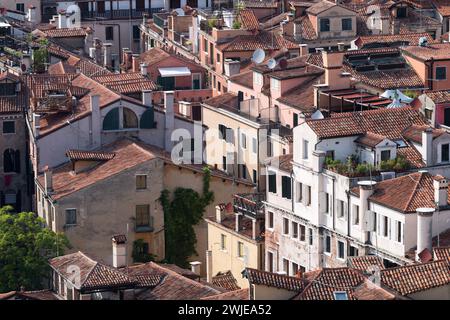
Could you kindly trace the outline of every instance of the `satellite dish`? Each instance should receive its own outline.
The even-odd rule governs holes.
[[[419,42],[419,46],[424,47],[426,47],[428,43],[428,41],[427,37],[420,37]]]
[[[262,63],[264,61],[265,57],[265,51],[259,48],[255,50],[252,57],[252,61],[257,64]]]
[[[274,69],[276,67],[277,63],[275,59],[271,58],[267,63],[267,67],[270,69]]]
[[[324,117],[321,111],[319,110],[315,111],[311,116],[311,119],[316,120],[320,119],[324,119]]]
[[[287,67],[288,63],[287,59],[283,58],[279,60],[279,64],[281,69],[285,69]]]

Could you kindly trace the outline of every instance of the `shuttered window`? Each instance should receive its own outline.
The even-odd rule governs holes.
[[[282,197],[284,198],[291,199],[291,178],[286,176],[282,176]]]

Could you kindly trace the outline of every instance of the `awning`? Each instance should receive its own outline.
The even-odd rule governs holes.
[[[161,77],[173,77],[186,76],[190,76],[191,74],[189,68],[185,67],[165,67],[163,68],[158,68]]]

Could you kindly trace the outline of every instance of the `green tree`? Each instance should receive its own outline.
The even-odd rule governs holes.
[[[49,275],[48,259],[54,257],[59,253],[59,255],[63,254],[64,249],[69,247],[69,243],[67,239],[64,235],[58,235],[49,229],[44,227],[44,220],[31,212],[14,213],[11,206],[0,208],[0,292],[5,292],[19,289],[23,286],[28,290],[42,289],[43,280]]]
[[[166,262],[175,264],[181,267],[188,267],[187,259],[194,254],[196,254],[195,246],[197,241],[195,233],[194,226],[199,223],[203,216],[206,206],[213,202],[214,198],[213,192],[209,190],[210,176],[210,170],[204,167],[203,174],[203,189],[201,195],[197,192],[189,188],[177,188],[173,193],[172,199],[170,199],[170,192],[167,190],[163,190],[159,199],[164,210],[165,228],[165,240]]]
[[[48,44],[48,40],[44,39],[42,39],[39,43],[40,47],[37,49],[33,50],[33,68],[34,72],[39,73],[41,73],[45,71],[45,65],[48,61],[48,50],[47,48]]]

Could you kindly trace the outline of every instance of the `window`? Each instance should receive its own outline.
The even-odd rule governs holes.
[[[274,193],[278,192],[277,191],[276,182],[276,174],[274,172],[270,172],[269,170],[268,181],[269,179],[269,192]]]
[[[335,291],[333,292],[334,298],[334,300],[348,300],[348,295],[346,291]]]
[[[147,189],[147,175],[136,175],[136,189],[139,190]]]
[[[267,142],[267,155],[268,157],[272,157],[273,155],[273,145],[272,141],[268,139]]]
[[[150,206],[148,205],[136,205],[136,229],[139,229],[139,231],[149,231],[148,229],[151,227],[150,222]]]
[[[449,158],[450,144],[442,144],[441,147],[441,162],[448,162],[450,160]]]
[[[219,138],[225,140],[226,140],[227,132],[227,127],[221,124],[220,125],[219,123],[218,128],[220,134]]]
[[[359,225],[359,205],[353,205],[353,211],[352,209],[353,213],[353,224],[355,225]]]
[[[208,53],[208,42],[206,38],[204,38],[203,43],[203,48],[205,53]]]
[[[345,31],[351,31],[352,29],[352,19],[350,18],[346,18],[342,19],[342,30]]]
[[[285,271],[286,275],[289,275],[289,260],[283,258],[283,271]]]
[[[338,241],[338,257],[339,259],[343,259],[345,258],[345,254],[344,249],[345,251],[344,242],[340,241]]]
[[[405,7],[397,7],[397,18],[405,18],[407,15],[407,8]]]
[[[245,164],[242,164],[241,169],[242,167],[242,173],[241,171],[242,177],[242,179],[247,179],[247,168]]]
[[[298,237],[298,223],[294,222],[292,222],[292,237],[295,239],[299,238]]]
[[[136,0],[136,11],[143,12],[141,11],[145,11],[145,0]]]
[[[300,224],[300,241],[304,242],[306,238],[306,229],[304,225]]]
[[[223,156],[222,159],[222,168],[225,172],[227,169],[227,160],[226,156]]]
[[[286,176],[282,176],[282,197],[287,199],[291,199],[291,178]]]
[[[13,172],[20,173],[20,151],[18,150],[14,151],[13,149],[7,149],[4,151],[3,158],[3,164],[4,172],[6,173]]]
[[[268,228],[273,228],[274,226],[274,213],[270,211],[268,211]]]
[[[243,256],[244,258],[244,246],[243,242],[238,241],[238,257],[242,258]]]
[[[241,135],[241,145],[243,149],[246,149],[247,147],[247,138],[245,134],[243,132]]]
[[[344,218],[345,214],[345,202],[341,200],[337,200],[338,217],[340,218]]]
[[[136,115],[132,110],[127,108],[123,108],[123,128],[138,128],[138,120]]]
[[[192,89],[201,89],[201,75],[202,74],[196,73],[192,75]]]
[[[227,248],[226,242],[227,238],[226,235],[222,234],[221,235],[221,250],[226,250]]]
[[[11,205],[15,207],[17,201],[18,195],[15,191],[6,191],[4,195],[4,204],[9,205]]]
[[[390,150],[382,150],[381,153],[381,161],[385,161],[390,160],[391,156],[391,154]]]
[[[287,218],[283,218],[283,234],[285,235],[289,235],[289,220]]]
[[[154,120],[154,109],[151,107],[144,111],[140,119],[140,128],[143,129],[151,129],[156,127],[156,124]]]
[[[330,150],[326,151],[326,158],[330,158],[330,159],[334,160],[335,154],[334,150]]]
[[[325,200],[325,206],[324,211],[325,213],[329,213],[330,211],[330,198],[329,194],[325,192],[324,194]]]
[[[105,1],[97,1],[97,13],[105,13]]]
[[[296,193],[296,200],[297,202],[301,202],[303,197],[303,184],[299,182],[297,182]]]
[[[25,12],[25,8],[24,3],[16,3],[16,11]]]
[[[217,89],[220,93],[221,91],[221,82],[218,82],[217,85]]]
[[[3,121],[3,132],[4,134],[15,133],[15,121]]]
[[[299,121],[298,115],[297,113],[293,113],[293,127],[299,126],[298,125],[298,119]]]
[[[322,32],[326,32],[330,31],[330,20],[328,19],[320,19],[320,31]]]
[[[220,55],[218,52],[216,55],[216,63],[220,63]]]
[[[293,262],[292,263],[292,275],[295,276],[298,274],[299,270],[299,268],[298,264],[297,264]]]
[[[133,40],[140,40],[140,30],[138,25],[134,25],[133,28]]]
[[[274,267],[273,258],[273,253],[269,251],[268,252],[267,256],[268,262],[268,270],[266,271],[273,272],[274,270],[273,265]]]
[[[402,231],[402,223],[399,221],[398,220],[396,224],[397,228],[396,233],[397,238],[397,242],[402,243],[402,236],[403,238]]]
[[[0,96],[12,96],[16,95],[16,84],[14,83],[2,83],[0,86]]]
[[[120,128],[119,121],[119,108],[115,108],[113,109],[107,113],[103,121],[103,130],[117,130]]]
[[[326,253],[330,253],[331,251],[331,237],[328,235],[326,235],[325,238],[325,245],[324,252]]]
[[[383,219],[383,235],[384,237],[388,237],[388,224],[389,220],[387,216],[384,216]]]
[[[263,84],[263,76],[262,74],[257,72],[253,72],[253,78],[254,84],[258,86],[262,86]]]
[[[105,38],[107,41],[111,41],[114,40],[114,30],[112,26],[106,26],[105,29]]]
[[[257,151],[257,140],[256,138],[252,138],[252,149],[253,153],[255,153],[256,155]]]
[[[309,245],[313,245],[313,229],[311,228],[309,228]]]
[[[65,224],[68,225],[75,225],[77,224],[77,220],[76,209],[66,209],[65,212]]]
[[[354,247],[355,246],[350,246],[349,249],[349,256],[358,256],[358,248]]]
[[[303,159],[308,159],[308,147],[309,143],[308,141],[303,139]]]
[[[446,80],[446,67],[436,67],[436,80]]]
[[[253,182],[256,183],[257,183],[257,172],[254,168],[252,174],[253,172]]]
[[[311,186],[306,186],[306,195],[305,204],[306,206],[310,206],[311,204]]]

